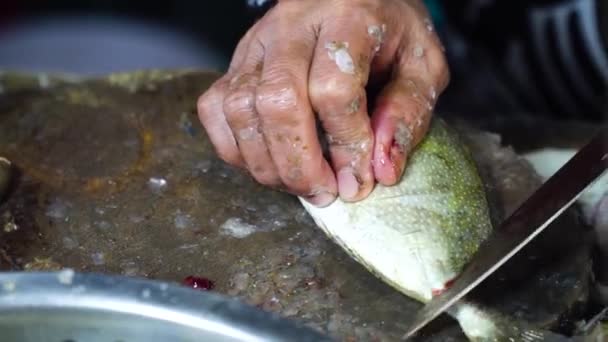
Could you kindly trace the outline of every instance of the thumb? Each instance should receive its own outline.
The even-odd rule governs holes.
[[[401,50],[409,53],[401,53],[394,68],[392,79],[385,87],[377,98],[371,122],[375,140],[372,163],[376,180],[383,185],[392,185],[399,181],[404,170],[408,155],[426,135],[433,114],[433,110],[438,94],[446,88],[449,81],[449,72],[445,58],[439,46],[435,45],[426,51],[421,46],[416,45],[411,48]]]
[[[398,77],[389,83],[378,97],[376,107],[372,117],[372,127],[375,138],[375,143],[373,157],[373,167],[376,180],[383,185],[392,185],[399,181],[404,169],[409,154],[426,135],[432,115],[433,103],[418,90],[426,88],[417,84],[424,84],[422,81],[404,77]]]

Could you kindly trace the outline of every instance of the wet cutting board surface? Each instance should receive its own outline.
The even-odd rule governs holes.
[[[195,109],[196,99],[218,75],[206,72],[170,72],[158,71],[115,75],[102,79],[85,81],[61,81],[45,75],[0,75],[0,154],[12,160],[18,171],[10,196],[0,207],[0,265],[2,269],[55,269],[66,266],[78,270],[146,277],[179,282],[188,275],[203,276],[216,282],[214,291],[242,298],[249,303],[305,323],[342,340],[396,340],[420,305],[376,279],[324,236],[294,197],[264,188],[245,175],[218,160],[197,119]],[[523,281],[508,285],[504,274],[499,274],[477,295],[481,300],[502,310],[543,325],[559,325],[558,317],[587,300],[590,259],[588,240],[572,210],[517,259],[530,265]],[[541,183],[530,167],[491,134],[460,128],[470,144],[487,186],[496,224]],[[455,322],[442,318],[429,327],[421,340],[465,340]],[[523,267],[505,268],[504,273]]]

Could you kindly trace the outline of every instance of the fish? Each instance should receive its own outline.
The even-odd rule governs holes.
[[[490,209],[483,182],[471,152],[455,130],[443,119],[434,116],[426,136],[413,151],[400,181],[394,186],[377,185],[366,199],[356,202],[347,202],[337,199],[327,207],[316,207],[300,197],[300,202],[319,228],[351,257],[380,279],[405,295],[424,304],[448,288],[475,254],[479,247],[493,232]],[[448,314],[457,320],[468,339],[473,341],[542,341],[553,333],[533,327],[464,298],[448,310]]]

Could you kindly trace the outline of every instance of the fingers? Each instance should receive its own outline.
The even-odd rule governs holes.
[[[393,0],[319,1],[282,1],[263,17],[239,43],[226,75],[216,82],[198,101],[199,116],[220,158],[233,165],[246,168],[258,182],[308,198],[313,204],[324,206],[333,201],[338,194],[344,201],[358,201],[368,196],[376,180],[388,186],[398,181],[405,167],[408,155],[424,136],[428,128],[435,100],[450,80],[440,42],[427,22],[422,2]],[[392,70],[393,75],[375,102],[373,117],[369,118],[366,88],[370,75],[383,82]],[[315,111],[327,136],[332,165],[324,158],[316,130]]]
[[[391,82],[386,86],[378,97],[372,118],[372,127],[375,137],[375,142],[373,154],[373,169],[376,180],[385,185],[393,185],[399,180],[405,168],[406,162],[409,154],[424,137],[428,129],[436,99],[449,83],[449,73],[446,60],[439,42],[428,28],[425,20],[417,25],[413,25],[412,32],[400,50]]]
[[[224,111],[224,101],[229,85],[230,79],[236,70],[245,60],[246,54],[255,31],[257,31],[255,25],[239,42],[232,59],[228,72],[214,83],[209,89],[198,98],[197,105],[197,110],[199,119],[204,127],[207,134],[219,157],[226,162],[237,167],[243,167],[244,163],[231,129],[226,119]]]
[[[422,81],[414,81],[413,78],[398,77],[387,86],[379,96],[372,120],[372,128],[374,132],[376,141],[373,154],[373,167],[376,180],[384,185],[392,185],[398,182],[404,170],[408,154],[419,142],[426,132],[431,116],[431,109],[425,98],[421,95],[418,84]]]
[[[259,30],[259,23],[256,23],[251,27],[239,42],[236,47],[232,57],[231,62],[228,69],[226,73],[231,75],[235,74],[236,70],[241,67],[241,66],[248,56],[249,58],[256,57],[249,54],[250,45],[254,45],[254,49],[257,48],[258,42],[255,38]]]
[[[204,94],[200,96],[197,102],[197,108],[199,119],[204,127],[211,142],[212,143],[219,158],[232,165],[238,167],[244,166],[244,164],[232,132],[226,120],[223,110],[224,95],[227,88],[226,75],[213,84]]]
[[[236,70],[235,75],[230,81],[223,108],[228,124],[232,132],[245,165],[254,179],[264,185],[275,187],[281,185],[281,181],[265,142],[259,118],[255,106],[256,89],[260,79],[263,59],[263,50],[261,45],[250,46],[248,54],[240,68]]]
[[[251,31],[242,40],[236,50],[228,73],[214,84],[198,101],[199,116],[219,156],[225,161],[233,165],[246,168],[258,182],[274,187],[279,187],[306,198],[315,205],[322,206],[329,204],[335,199],[337,188],[333,171],[323,157],[316,132],[315,118],[309,103],[306,82],[315,41],[313,32],[300,31],[276,30],[277,25],[289,29],[294,20],[285,21],[286,16],[276,16],[266,19],[274,25],[265,25],[268,31],[252,36]]]
[[[440,93],[446,88],[449,83],[450,75],[447,61],[440,42],[436,36],[432,31],[427,31],[424,21],[417,26],[423,26],[417,28],[418,33],[410,36],[401,49],[397,57],[396,70],[397,74],[402,76],[412,75],[416,75],[425,83],[428,88],[423,90],[425,96],[431,96],[432,93]]]
[[[371,163],[372,158],[373,136],[367,111],[367,102],[365,88],[368,79],[371,60],[378,47],[378,37],[382,32],[382,23],[368,16],[361,15],[361,19],[354,22],[366,22],[370,25],[360,25],[355,27],[337,19],[327,23],[321,28],[309,77],[310,100],[321,121],[327,136],[333,167],[337,174],[338,186],[340,197],[346,201],[356,201],[366,197],[373,190],[374,178]],[[373,35],[368,34],[368,26],[378,31]],[[343,17],[353,20],[352,15]]]
[[[307,77],[314,47],[314,32],[301,32],[293,33],[298,37],[287,40],[271,40],[266,46],[263,71],[256,96],[256,108],[262,125],[264,137],[271,155],[282,181],[291,192],[307,198],[315,205],[326,205],[333,201],[337,192],[335,176],[330,166],[323,156],[316,130],[315,117],[308,99]]]

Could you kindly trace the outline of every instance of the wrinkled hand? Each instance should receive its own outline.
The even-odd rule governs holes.
[[[437,96],[449,83],[449,73],[441,44],[434,31],[427,12],[421,1],[390,0],[282,0],[251,28],[238,44],[228,71],[198,101],[199,116],[220,158],[232,165],[246,168],[259,183],[284,190],[306,198],[320,207],[331,203],[338,193],[343,200],[355,201],[365,198],[373,188],[375,181],[391,186],[401,177],[408,154],[425,135]],[[382,88],[369,115],[366,88],[369,82],[381,83]],[[330,163],[324,156],[316,125],[316,113],[329,145]]]

